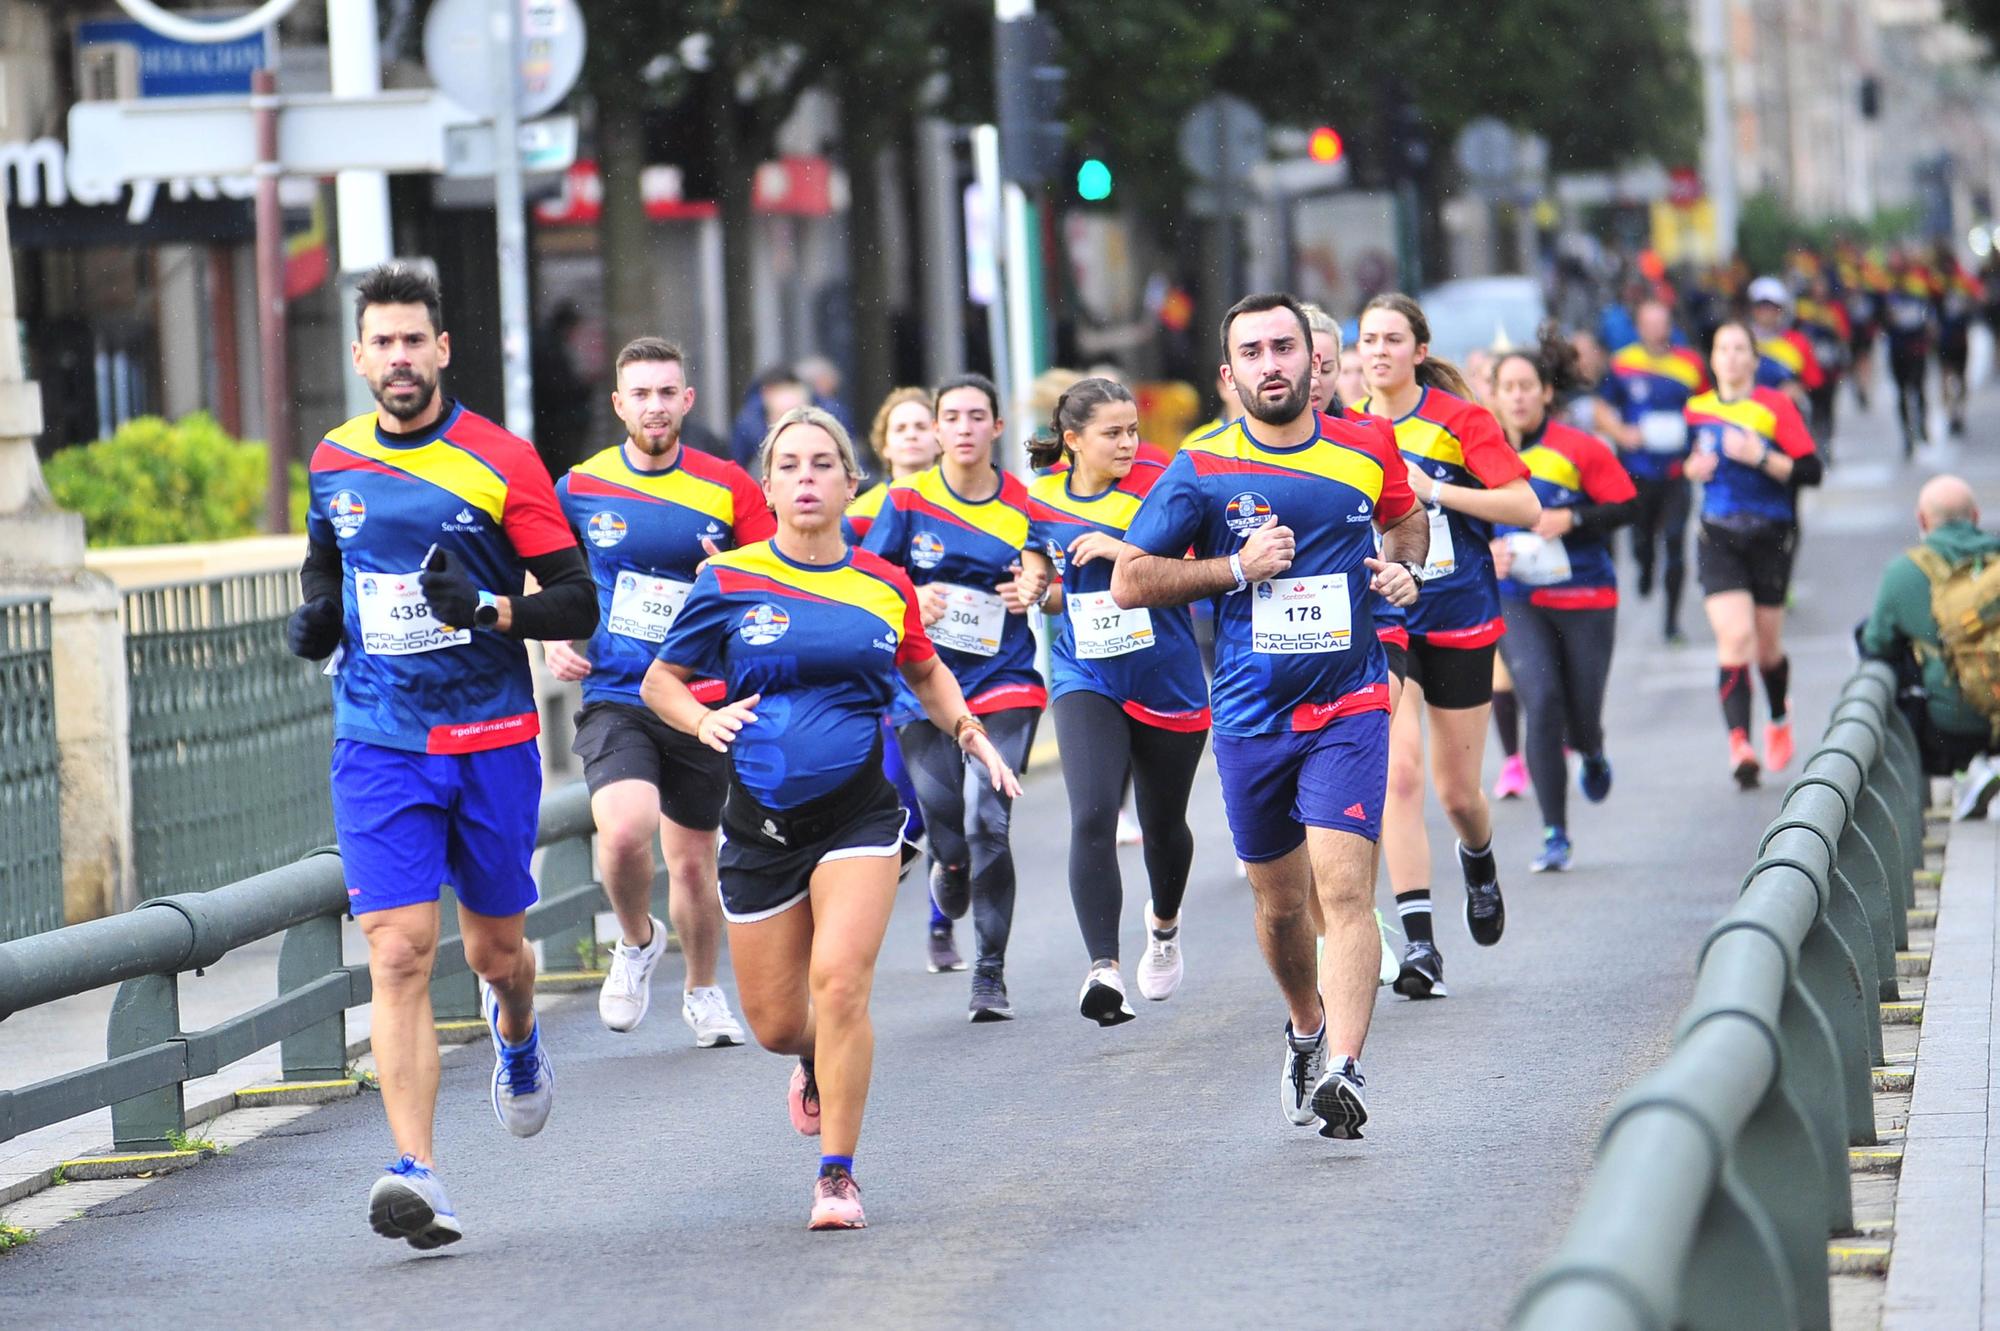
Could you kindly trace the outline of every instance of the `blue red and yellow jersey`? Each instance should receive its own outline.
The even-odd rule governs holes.
[[[1293,447],[1264,446],[1242,420],[1186,444],[1152,487],[1126,532],[1126,540],[1149,554],[1178,559],[1192,548],[1198,558],[1224,557],[1238,553],[1251,533],[1273,519],[1295,531],[1295,558],[1286,572],[1219,599],[1215,668],[1211,691],[1214,730],[1231,737],[1319,729],[1342,715],[1388,708],[1386,661],[1371,618],[1376,597],[1365,561],[1376,554],[1375,527],[1400,521],[1416,506],[1390,425],[1381,419],[1338,420],[1321,414],[1314,437]]]
[[[1389,602],[1378,594],[1373,598],[1372,609],[1378,639],[1385,644],[1408,648],[1409,640],[1406,610]],[[1378,419],[1350,405],[1343,405],[1340,418],[1355,421]],[[1379,553],[1380,543],[1378,535],[1377,546]]]
[[[1835,377],[1844,365],[1853,339],[1853,322],[1844,302],[1831,295],[1825,301],[1802,295],[1797,301],[1795,309],[1796,327],[1810,345],[1823,370],[1831,377]]]
[[[1955,264],[1952,270],[1942,281],[1936,303],[1941,343],[1954,348],[1965,341],[1972,323],[1984,298],[1983,286],[1978,279]]]
[[[1778,388],[1795,381],[1808,391],[1817,390],[1825,383],[1825,373],[1807,337],[1794,327],[1778,335],[1758,338],[1759,363],[1754,381],[1760,386]]]
[[[845,509],[842,520],[843,537],[850,545],[864,542],[887,498],[888,483],[878,482],[858,494]]]
[[[1703,488],[1702,518],[1715,520],[1750,519],[1791,524],[1795,519],[1793,490],[1759,468],[1738,463],[1722,453],[1724,431],[1733,425],[1796,459],[1814,454],[1814,443],[1794,403],[1780,391],[1758,385],[1747,398],[1725,402],[1713,390],[1690,401],[1686,414],[1695,436],[1695,447],[1715,452],[1718,461],[1715,475]]]
[[[1686,402],[1709,387],[1709,377],[1697,353],[1686,347],[1671,347],[1663,353],[1655,354],[1639,342],[1619,349],[1611,359],[1610,372],[1599,388],[1599,395],[1612,407],[1623,423],[1641,431],[1641,446],[1622,451],[1621,461],[1632,476],[1652,480],[1679,477],[1689,446],[1689,434],[1684,416]]]
[[[1145,496],[1165,471],[1165,465],[1136,460],[1127,476],[1098,494],[1083,496],[1071,491],[1068,471],[1040,476],[1030,486],[1031,547],[1047,554],[1061,579],[1065,600],[1063,613],[1055,617],[1050,654],[1050,698],[1078,691],[1093,692],[1116,701],[1130,717],[1148,725],[1180,732],[1206,729],[1210,722],[1206,682],[1189,610],[1185,606],[1122,611],[1109,599],[1114,559],[1096,558],[1076,567],[1068,561],[1069,545],[1090,531],[1122,541]]]
[[[994,589],[1013,578],[1029,536],[1027,487],[1015,476],[1000,473],[997,492],[983,501],[969,501],[954,493],[938,466],[892,483],[863,547],[907,572],[914,583],[940,585],[948,600],[946,617],[931,628],[941,658],[957,678],[973,713],[981,715],[1011,708],[1045,706],[1048,693],[1035,665],[1035,643],[1026,616],[1008,611]]]
[[[1499,581],[1503,596],[1555,609],[1605,609],[1617,606],[1616,563],[1607,532],[1576,531],[1548,541],[1521,529],[1500,525],[1495,534],[1516,544],[1516,575]],[[1526,440],[1519,453],[1529,472],[1530,484],[1546,510],[1628,502],[1637,496],[1633,482],[1611,447],[1595,436],[1550,420],[1539,435]]]
[[[605,449],[571,469],[556,486],[559,501],[589,560],[599,600],[599,625],[586,650],[593,669],[581,685],[584,699],[641,705],[640,684],[707,554],[704,538],[725,549],[765,539],[775,531],[774,519],[759,487],[736,463],[682,447],[673,466],[652,472],[635,468],[621,445]],[[705,702],[720,696],[720,681],[697,681],[694,692]]]
[[[1881,299],[1882,322],[1887,335],[1892,356],[1919,356],[1927,353],[1935,314],[1930,283],[1927,277],[1910,271],[1899,277]]]
[[[791,561],[768,540],[715,556],[703,570],[658,652],[659,660],[724,680],[726,701],[759,695],[754,720],[742,729],[730,749],[735,778],[762,804],[773,809],[790,809],[836,790],[869,761],[901,666],[936,654],[923,626],[911,582],[901,570],[852,547],[838,565],[808,566]]]
[[[1490,552],[1491,525],[1441,506],[1431,510],[1430,550],[1422,593],[1407,613],[1408,632],[1434,646],[1476,648],[1496,641],[1505,633]],[[1487,409],[1435,388],[1426,388],[1410,413],[1392,424],[1398,445],[1407,460],[1443,484],[1493,489],[1527,476],[1528,472]],[[1363,399],[1356,410],[1369,412],[1371,399]]]
[[[315,544],[338,547],[342,562],[344,619],[342,643],[332,665],[336,737],[416,752],[466,754],[532,739],[540,729],[525,644],[493,631],[438,626],[426,610],[417,582],[425,560],[435,546],[478,587],[499,596],[519,596],[524,588],[525,560],[575,545],[534,446],[452,402],[438,421],[423,431],[397,436],[380,431],[374,413],[349,420],[322,438],[309,463],[308,535]]]

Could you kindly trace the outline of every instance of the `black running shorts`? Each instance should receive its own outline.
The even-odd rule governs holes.
[[[1796,543],[1796,528],[1789,524],[1766,522],[1743,526],[1724,525],[1706,519],[1701,523],[1697,549],[1699,581],[1706,596],[1747,590],[1756,606],[1779,607],[1786,603]]]
[[[1444,709],[1468,709],[1491,703],[1496,644],[1467,648],[1433,646],[1420,635],[1412,633],[1409,645],[1405,675],[1406,683],[1420,688],[1428,705]]]
[[[676,824],[699,832],[717,829],[727,785],[726,756],[669,726],[648,708],[618,702],[600,701],[586,704],[576,717],[573,750],[584,766],[585,781],[593,795],[606,786],[622,780],[642,780],[658,788],[661,813]]]
[[[732,806],[727,819],[718,860],[720,894],[725,917],[736,924],[753,923],[776,916],[806,899],[813,874],[822,863],[846,858],[883,857],[898,868],[917,852],[902,839],[908,818],[892,785],[881,775],[878,755],[867,774],[874,777],[835,792],[837,808],[829,809],[825,800],[817,802],[815,822],[825,827],[807,838],[777,824],[783,813],[766,818],[767,811]],[[730,798],[749,806],[740,787],[733,787]]]

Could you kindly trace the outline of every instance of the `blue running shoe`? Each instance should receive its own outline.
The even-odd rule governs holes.
[[[509,1132],[518,1137],[530,1137],[542,1131],[551,1110],[554,1077],[551,1062],[541,1046],[538,1020],[526,1041],[519,1045],[506,1044],[500,1033],[500,1007],[496,992],[482,984],[482,1005],[496,1055],[491,1094],[496,1117]]]
[[[1551,827],[1545,830],[1543,850],[1530,866],[1533,873],[1564,872],[1571,867],[1572,844],[1563,829]]]
[[[1582,758],[1579,773],[1579,786],[1586,799],[1593,803],[1601,803],[1608,795],[1612,787],[1613,773],[1607,757],[1600,753],[1593,755],[1587,755]]]
[[[388,1166],[371,1190],[369,1202],[370,1222],[375,1232],[387,1238],[406,1240],[414,1249],[429,1250],[449,1244],[462,1237],[462,1230],[440,1182],[430,1168],[417,1164],[411,1156],[404,1155]]]

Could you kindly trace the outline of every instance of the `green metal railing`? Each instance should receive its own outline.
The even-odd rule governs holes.
[[[207,891],[153,899],[126,913],[0,944],[0,1022],[12,1013],[118,983],[109,1023],[107,1061],[29,1086],[0,1090],[0,1141],[109,1106],[118,1150],[161,1150],[186,1129],[184,1083],[280,1042],[284,1080],[304,1083],[346,1076],[345,1010],[371,1000],[368,966],[344,963],[340,922],[348,907],[340,857],[328,849],[277,869]],[[527,912],[527,932],[558,967],[593,932],[593,915],[608,908],[601,885],[591,879],[594,828],[586,789],[574,782],[543,797],[538,820],[540,902]],[[279,998],[216,1026],[191,1033],[180,1028],[179,976],[214,964],[234,949],[280,933],[284,935],[277,966]],[[477,980],[467,969],[452,910],[433,970],[433,1011],[439,1021],[478,1016]]]
[[[279,570],[130,590],[122,598],[128,669],[135,876],[142,899],[203,889],[284,865],[333,839],[327,770],[332,728],[331,691],[317,666],[289,655],[283,641],[283,623],[298,602],[297,573]]]
[[[59,927],[65,922],[61,860],[59,752],[56,737],[50,606],[46,599],[0,598],[0,848],[0,941]]]
[[[1899,997],[1894,952],[1905,945],[1916,870],[1922,866],[1926,783],[1913,734],[1895,705],[1895,679],[1888,666],[1869,662],[1848,680],[1825,736],[1766,832],[1737,903],[1707,937],[1691,1001],[1668,1059],[1615,1106],[1602,1132],[1595,1169],[1561,1248],[1522,1293],[1510,1324],[1517,1331],[1736,1331],[1742,1328],[1827,1328],[1830,1324],[1828,1239],[1853,1228],[1848,1147],[1876,1142],[1871,1069],[1882,1060],[1881,1002]]]

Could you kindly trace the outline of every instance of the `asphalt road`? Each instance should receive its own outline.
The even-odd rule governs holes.
[[[815,1149],[791,1133],[782,1099],[790,1063],[754,1049],[695,1052],[673,1008],[673,959],[657,977],[655,1014],[632,1036],[604,1031],[588,997],[564,1001],[545,1018],[559,1095],[546,1133],[517,1142],[492,1121],[483,1049],[447,1062],[439,1137],[440,1167],[468,1232],[462,1243],[428,1257],[369,1233],[364,1196],[391,1149],[373,1096],[343,1103],[66,1223],[0,1260],[0,1327],[184,1326],[268,1323],[340,1327],[641,1325],[1098,1326],[1307,1323],[1355,1328],[1493,1327],[1569,1218],[1605,1107],[1661,1054],[1688,993],[1699,939],[1730,901],[1779,790],[1740,795],[1726,778],[1710,648],[1691,587],[1689,648],[1660,646],[1656,603],[1627,599],[1608,713],[1617,788],[1605,806],[1574,805],[1577,869],[1562,878],[1526,874],[1540,831],[1530,802],[1500,806],[1497,833],[1510,914],[1507,938],[1491,951],[1469,943],[1455,888],[1441,890],[1439,932],[1453,997],[1417,1005],[1383,992],[1365,1065],[1372,1118],[1365,1141],[1337,1144],[1281,1121],[1275,1099],[1283,1011],[1255,949],[1246,887],[1235,877],[1212,780],[1196,793],[1197,869],[1185,916],[1188,980],[1176,998],[1111,1031],[1084,1022],[1073,1007],[1086,962],[1063,885],[1063,790],[1052,773],[1035,782],[1016,815],[1022,889],[1009,975],[1020,1021],[972,1027],[964,1019],[967,977],[925,974],[921,890],[904,891],[875,993],[879,1062],[858,1167],[872,1228],[827,1236],[804,1232]],[[1843,429],[1840,468],[1807,522],[1792,635],[1803,758],[1852,659],[1846,641],[1884,559],[1909,541],[1908,501],[1927,469],[1892,466],[1884,416]],[[1143,876],[1128,850],[1127,958],[1137,956]],[[1449,867],[1450,835],[1433,815],[1436,857]]]

